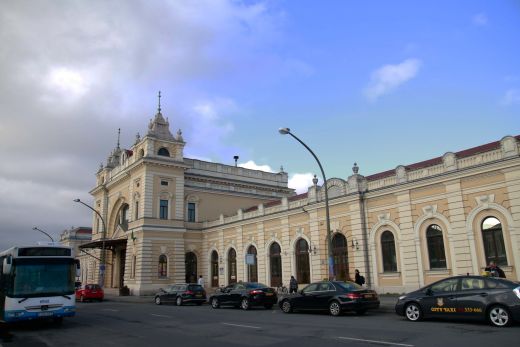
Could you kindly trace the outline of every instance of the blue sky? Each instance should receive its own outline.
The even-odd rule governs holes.
[[[90,214],[71,202],[75,197],[90,202],[89,190],[95,185],[94,173],[115,145],[117,129],[121,127],[121,145],[130,148],[137,132],[143,134],[157,107],[157,91],[161,89],[163,114],[170,119],[172,133],[182,129],[186,145],[185,156],[233,164],[233,155],[239,155],[241,166],[277,171],[282,164],[291,177],[291,186],[303,192],[318,167],[305,149],[290,137],[277,134],[280,127],[288,127],[318,154],[328,177],[348,178],[353,162],[358,162],[361,174],[368,175],[501,139],[505,135],[520,135],[520,44],[520,1],[286,1],[177,0],[156,2],[144,1],[20,1],[4,3],[0,16],[0,154],[7,165],[0,166],[0,223],[6,230],[5,242],[33,239],[33,225],[56,235],[69,226],[90,225]]]

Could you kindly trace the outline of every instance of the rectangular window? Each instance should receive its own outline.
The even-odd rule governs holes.
[[[133,219],[137,220],[139,217],[139,203],[137,200],[135,203],[135,218]]]
[[[166,181],[161,181],[161,185],[164,186],[168,186],[168,182]]]
[[[168,200],[160,200],[160,219],[168,219]]]
[[[195,222],[196,220],[196,216],[195,203],[188,203],[188,222]]]

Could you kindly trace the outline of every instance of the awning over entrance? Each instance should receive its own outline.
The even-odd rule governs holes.
[[[105,249],[114,250],[117,246],[121,246],[126,247],[127,239],[107,239],[105,240],[104,241],[104,247]],[[79,246],[80,249],[92,249],[97,248],[102,249],[103,247],[103,240],[95,240],[97,241],[90,242]]]

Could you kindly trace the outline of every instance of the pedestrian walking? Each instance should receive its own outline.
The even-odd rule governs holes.
[[[487,267],[485,269],[486,272],[489,272],[490,276],[495,277],[506,278],[504,271],[499,267],[497,266],[495,262],[491,261]]]
[[[355,283],[361,286],[364,284],[365,284],[365,280],[364,276],[360,275],[360,273],[358,269],[355,269]]]
[[[199,279],[198,279],[197,283],[203,287],[204,287],[204,280],[202,275],[199,275]]]
[[[290,282],[289,285],[289,292],[290,294],[294,292],[295,293],[297,293],[298,289],[298,283],[294,276],[291,276]]]

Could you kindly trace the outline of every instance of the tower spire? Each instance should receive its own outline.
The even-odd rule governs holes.
[[[118,128],[118,132],[117,145],[118,150],[120,147],[120,134],[121,130],[122,129]]]
[[[158,94],[158,113],[162,112],[161,111],[161,91],[159,91]]]

